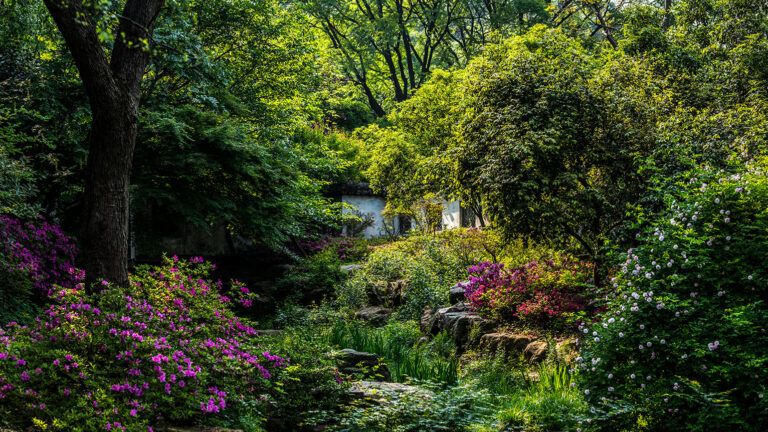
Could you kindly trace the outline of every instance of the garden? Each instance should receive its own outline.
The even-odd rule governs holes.
[[[0,431],[255,432],[570,432],[768,431],[768,23],[768,7],[760,2],[713,0],[208,0],[0,0]]]

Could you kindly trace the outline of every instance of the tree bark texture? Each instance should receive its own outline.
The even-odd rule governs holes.
[[[82,0],[43,0],[63,37],[76,65],[88,97],[92,115],[84,194],[84,203],[81,238],[81,259],[89,281],[102,278],[123,286],[128,284],[129,224],[129,185],[138,124],[138,115],[140,100],[140,83],[149,60],[149,43],[155,22],[164,0],[127,0],[115,34],[115,41],[110,60],[97,35],[95,24]]]

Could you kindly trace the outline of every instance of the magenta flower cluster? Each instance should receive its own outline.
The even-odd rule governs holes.
[[[289,360],[260,349],[257,331],[246,322],[236,317],[221,299],[221,284],[207,280],[211,265],[199,259],[184,262],[172,257],[162,267],[142,267],[131,276],[131,287],[126,289],[104,285],[96,294],[86,295],[81,284],[71,288],[62,288],[52,294],[53,303],[30,327],[11,325],[6,331],[0,330],[0,416],[14,411],[19,418],[55,418],[69,426],[76,426],[90,430],[151,430],[152,425],[165,421],[169,412],[175,420],[188,421],[222,412],[248,399],[258,401],[276,371],[286,366]]]
[[[74,262],[77,251],[74,241],[64,233],[60,227],[43,220],[34,223],[30,222],[26,223],[7,215],[0,215],[0,266],[6,266],[5,271],[14,270],[22,271],[29,275],[36,289],[45,296],[51,295],[55,285],[66,286],[70,287],[81,281],[84,276],[83,272],[74,268]]]
[[[486,316],[504,319],[516,319],[542,322],[560,318],[563,314],[582,310],[585,306],[585,289],[589,266],[583,263],[565,261],[557,264],[553,261],[542,262],[533,261],[507,271],[501,263],[484,262],[468,267],[469,281],[464,282],[465,296],[470,307]]]

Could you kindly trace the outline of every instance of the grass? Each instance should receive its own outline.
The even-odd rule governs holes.
[[[585,413],[586,403],[576,387],[572,387],[573,377],[566,365],[559,363],[550,363],[538,367],[538,379],[529,381],[525,387],[506,395],[503,402],[499,408],[498,421],[509,428],[522,428],[527,431],[550,430],[571,430],[577,424],[579,415]]]
[[[394,323],[382,328],[371,328],[355,322],[338,322],[331,329],[328,342],[341,348],[350,348],[361,351],[377,354],[383,357],[388,366],[393,380],[397,382],[404,382],[410,380],[428,381],[437,383],[454,384],[458,381],[458,360],[452,355],[448,357],[440,355],[428,345],[419,343],[420,334],[416,325],[405,323]]]

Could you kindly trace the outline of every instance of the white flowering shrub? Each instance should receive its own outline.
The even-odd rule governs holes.
[[[764,431],[768,425],[768,256],[768,178],[763,164],[738,175],[727,176],[702,173],[682,184],[665,200],[670,211],[638,236],[638,246],[626,251],[620,273],[613,279],[615,294],[600,321],[581,328],[585,346],[579,359],[581,389],[592,406],[592,424],[616,429],[649,430]]]

